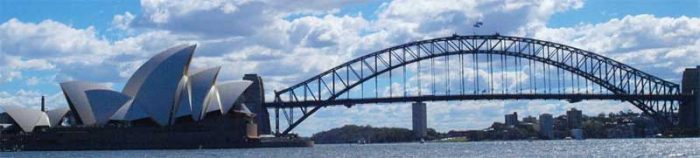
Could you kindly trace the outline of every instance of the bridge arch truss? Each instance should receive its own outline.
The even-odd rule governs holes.
[[[572,101],[596,99],[627,101],[646,114],[651,116],[664,126],[672,126],[678,123],[677,113],[679,106],[685,97],[681,95],[679,85],[662,79],[604,56],[562,44],[528,38],[494,35],[484,35],[462,36],[455,35],[447,37],[418,41],[395,46],[356,58],[288,88],[275,92],[275,101],[265,106],[275,109],[277,134],[287,134],[307,118],[325,106],[341,105],[350,106],[357,104],[427,101],[469,100],[490,99],[495,100],[512,99],[564,99]],[[538,74],[547,81],[528,81],[527,86],[515,84],[512,89],[494,90],[494,83],[493,63],[499,63],[502,70],[511,68],[522,70],[526,68],[532,71],[541,65],[543,71],[554,71],[547,68],[556,68],[556,75]],[[388,76],[391,84],[394,77],[404,82],[402,94],[380,96],[378,81],[381,75]],[[422,93],[423,86],[418,80],[418,92],[409,93],[406,87],[407,74],[432,76],[432,89]],[[443,89],[445,94],[436,94],[434,67],[447,65],[447,83]],[[581,80],[585,81],[584,91],[564,88],[551,90],[554,80],[559,87],[568,85],[581,87]],[[455,81],[450,81],[450,61],[460,62],[459,66],[452,76],[461,76]],[[490,64],[488,78],[480,77],[479,65],[484,62]],[[373,82],[375,96],[364,96],[366,84]],[[429,61],[430,74],[421,73],[421,62]],[[287,122],[286,130],[280,133],[280,111]],[[473,64],[477,69],[465,70],[464,62]],[[409,64],[417,64],[416,69],[406,72]],[[465,79],[468,71],[474,71],[472,79]],[[362,95],[358,98],[350,98],[353,91]],[[436,66],[435,59],[446,59]],[[471,56],[470,61],[465,61],[465,56]],[[302,115],[295,118],[295,111]],[[506,76],[500,80],[508,80]],[[541,83],[538,90],[537,82]],[[513,79],[519,82],[523,79]],[[600,88],[597,91],[592,87]]]

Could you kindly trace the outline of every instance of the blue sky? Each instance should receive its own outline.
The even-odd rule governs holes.
[[[678,81],[683,68],[698,65],[700,59],[688,59],[682,57],[699,55],[700,41],[700,1],[691,0],[671,1],[657,0],[635,1],[576,0],[554,1],[527,0],[508,3],[499,0],[483,1],[422,1],[400,0],[331,1],[325,2],[300,0],[287,2],[273,1],[172,1],[168,2],[127,0],[123,1],[73,0],[65,1],[34,0],[0,0],[0,94],[0,104],[32,107],[38,104],[38,96],[45,95],[50,97],[50,107],[67,106],[57,83],[70,80],[85,80],[107,84],[118,90],[141,63],[150,56],[170,46],[181,43],[195,43],[200,44],[192,68],[202,68],[220,65],[224,67],[220,80],[240,79],[244,73],[259,73],[265,78],[268,92],[288,86],[358,56],[393,45],[415,40],[447,36],[453,33],[468,34],[472,32],[471,24],[478,20],[486,23],[479,33],[499,32],[503,34],[532,37],[566,44],[600,53],[672,81]],[[494,121],[502,121],[502,115],[513,111],[534,115],[544,112],[559,114],[567,108],[583,105],[548,101],[520,101],[516,102],[491,102],[435,103],[428,123],[438,130],[482,128]],[[299,132],[304,135],[349,123],[388,126],[410,127],[410,111],[403,105],[344,108],[327,108],[299,127]],[[633,107],[619,102],[593,102],[588,104],[597,106],[582,108],[590,114],[617,111]],[[315,59],[303,64],[294,62],[307,59]],[[286,67],[288,71],[278,71],[279,67]]]
[[[6,21],[10,19],[15,18],[28,22],[39,22],[48,19],[60,22],[79,28],[84,28],[92,26],[98,29],[104,36],[109,36],[115,32],[108,32],[114,15],[129,12],[133,14],[138,14],[141,12],[140,7],[140,2],[136,0],[110,1],[84,0],[55,1],[47,0],[6,0],[1,2],[0,21]],[[696,10],[700,7],[700,2],[693,0],[647,0],[643,1],[629,0],[605,1],[607,0],[587,0],[582,8],[553,15],[551,20],[546,24],[551,27],[568,27],[583,23],[597,23],[604,22],[613,18],[621,18],[626,15],[649,14],[666,17],[670,17],[689,16],[696,17],[700,16],[700,11]],[[377,18],[377,9],[380,9],[381,5],[391,1],[385,0],[367,0],[367,2],[350,4],[340,7],[337,15],[356,15],[361,14],[365,19],[372,20]],[[295,15],[291,19],[300,17],[303,15]]]

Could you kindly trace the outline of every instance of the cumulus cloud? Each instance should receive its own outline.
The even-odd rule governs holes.
[[[166,48],[179,43],[187,42],[186,37],[171,38],[167,32],[161,31],[153,31],[115,41],[110,41],[102,37],[91,27],[81,29],[72,27],[62,23],[50,20],[45,20],[38,23],[24,22],[17,19],[10,19],[0,25],[0,62],[0,66],[3,70],[0,74],[1,80],[7,82],[23,77],[22,72],[29,71],[39,71],[53,73],[58,76],[54,82],[60,82],[77,79],[99,82],[117,82],[122,81],[128,76],[123,73],[132,70],[135,64],[129,65],[129,63],[138,62]],[[35,76],[26,76],[30,79]]]
[[[361,17],[355,17],[345,16],[339,17],[331,15],[327,15],[321,18],[310,16],[297,19],[291,22],[291,25],[288,31],[291,44],[303,45],[308,47],[321,48],[335,45],[341,43],[348,44],[352,42],[359,42],[359,35],[363,28],[368,27],[368,22]]]
[[[247,36],[256,33],[258,27],[265,26],[271,21],[273,14],[266,13],[265,4],[261,2],[249,1],[180,1],[172,3],[163,1],[152,1],[148,0],[141,3],[143,14],[135,20],[133,24],[141,27],[163,29],[175,32],[192,34],[204,36],[213,36],[217,37],[228,36]]]
[[[325,2],[309,1],[275,1],[257,0],[235,1],[211,0],[202,1],[190,0],[170,2],[155,0],[145,0],[141,2],[143,14],[134,20],[133,26],[144,28],[154,28],[167,30],[180,33],[188,33],[210,38],[217,38],[235,36],[250,36],[262,31],[262,27],[273,27],[287,16],[294,14],[312,14],[327,13],[340,7],[344,4],[362,2],[360,1],[329,1]]]
[[[683,68],[692,67],[700,63],[700,59],[686,57],[700,55],[699,47],[700,49],[700,18],[693,18],[684,16],[675,18],[671,17],[658,17],[642,14],[644,15],[629,15],[619,19],[612,19],[604,23],[592,24],[586,24],[573,27],[561,28],[545,28],[540,30],[535,34],[535,38],[563,43],[576,47],[592,51],[612,58],[624,63],[667,79],[671,79],[675,81],[679,81]]]
[[[85,29],[76,29],[62,23],[50,20],[45,20],[39,23],[26,23],[16,19],[11,19],[0,25],[0,39],[2,39],[1,47],[4,55],[20,56],[30,58],[51,58],[69,56],[72,54],[82,54],[89,58],[77,61],[73,60],[64,62],[95,62],[103,58],[101,55],[112,53],[108,50],[109,43],[98,37],[93,27],[89,27]]]
[[[470,34],[477,30],[480,34],[491,34],[497,32],[508,34],[514,34],[525,35],[527,31],[544,26],[549,18],[552,14],[582,7],[583,2],[579,0],[556,1],[552,0],[502,1],[498,0],[477,2],[453,0],[447,1],[423,1],[397,0],[389,3],[384,10],[379,13],[379,21],[381,30],[387,30],[394,33],[403,33],[416,38],[430,38],[448,35],[453,33],[466,34]],[[484,24],[480,29],[474,30],[471,26],[477,22],[483,22]]]
[[[40,109],[42,93],[37,91],[21,89],[12,93],[4,91],[0,91],[0,105],[27,107],[35,109]],[[49,109],[67,107],[67,103],[66,103],[62,93],[53,93],[44,97],[46,97],[46,108]]]
[[[128,29],[135,17],[134,15],[129,12],[126,12],[122,15],[115,15],[113,18],[112,22],[112,26],[117,29],[126,30]]]
[[[105,61],[115,53],[111,47],[110,42],[99,37],[94,28],[90,27],[83,29],[77,29],[61,23],[50,20],[45,20],[38,23],[28,23],[20,21],[16,18],[0,24],[0,53],[0,57],[4,62],[0,66],[4,69],[17,72],[25,71],[48,70],[71,76],[92,76],[92,79],[97,79],[101,81],[115,79],[108,76],[116,70],[105,64]],[[9,78],[21,75],[11,75],[16,73],[10,73]],[[84,74],[88,71],[93,73]]]

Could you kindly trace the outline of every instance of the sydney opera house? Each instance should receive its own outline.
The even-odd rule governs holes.
[[[0,106],[6,112],[0,115],[1,133],[0,148],[13,148],[20,144],[25,150],[60,150],[139,149],[248,147],[259,142],[259,134],[270,134],[268,112],[264,109],[263,87],[261,78],[253,74],[248,74],[241,80],[220,82],[216,79],[220,72],[220,67],[216,67],[197,71],[190,71],[189,67],[196,45],[181,45],[166,50],[156,55],[143,64],[126,83],[121,91],[116,91],[105,85],[82,81],[72,81],[59,83],[68,107],[49,110],[37,110],[12,106]]]

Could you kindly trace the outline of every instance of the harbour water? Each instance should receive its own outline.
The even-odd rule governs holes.
[[[373,144],[339,144],[327,145],[319,144],[310,148],[272,148],[238,149],[192,150],[135,150],[113,151],[61,151],[39,152],[0,152],[0,157],[49,157],[53,158],[64,157],[97,157],[101,158],[142,157],[320,157],[327,158],[331,157],[350,158],[361,157],[365,158],[370,157],[384,158],[389,157],[696,157],[700,156],[700,138],[678,138],[676,139],[598,139],[576,140],[528,141],[504,141],[449,143],[423,143]]]

